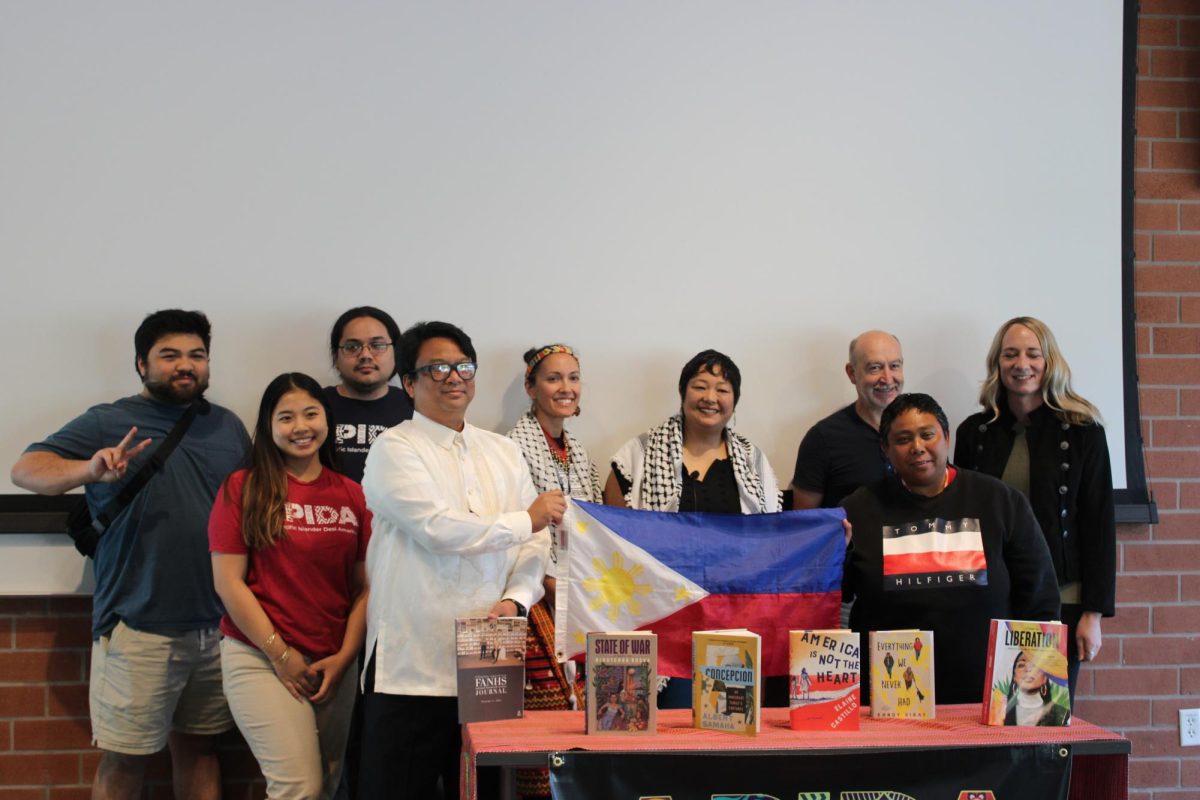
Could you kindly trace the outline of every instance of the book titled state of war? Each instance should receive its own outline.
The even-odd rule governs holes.
[[[838,629],[834,630],[789,630],[789,726],[795,730],[859,730],[860,682],[860,638],[857,632]]]
[[[991,624],[985,675],[982,714],[984,724],[999,726],[1064,726],[1070,723],[1071,713],[1068,683],[1067,626],[1059,622],[1045,622],[993,619]]]
[[[455,622],[458,711],[461,723],[517,718],[522,716],[525,684],[524,668],[527,622],[525,618],[505,617],[490,619],[485,617],[457,618]]]
[[[756,735],[760,729],[762,676],[761,671],[761,636],[746,629],[693,631],[693,721],[696,728],[725,731],[745,735]]]
[[[875,718],[896,719],[931,719],[935,717],[934,656],[933,631],[898,630],[894,631],[870,631],[869,638],[871,687],[870,700],[871,717]]]
[[[586,734],[604,734],[648,735],[656,733],[657,635],[648,631],[622,631],[618,632],[588,632],[586,643]]]

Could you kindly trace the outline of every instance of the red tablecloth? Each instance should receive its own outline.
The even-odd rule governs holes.
[[[655,736],[585,735],[582,711],[527,712],[521,719],[469,724],[463,729],[463,799],[476,800],[474,773],[478,766],[505,764],[545,765],[545,755],[553,751],[577,749],[603,751],[789,751],[923,748],[928,749],[1056,743],[1088,743],[1084,750],[1105,751],[1097,755],[1075,756],[1071,797],[1106,798],[1126,797],[1128,740],[1076,717],[1069,727],[1047,728],[991,727],[981,724],[979,705],[938,706],[936,720],[874,720],[863,710],[860,732],[795,732],[788,727],[788,709],[764,707],[762,729],[758,736],[749,737],[692,728],[690,710],[659,711]],[[515,754],[530,754],[527,759]]]

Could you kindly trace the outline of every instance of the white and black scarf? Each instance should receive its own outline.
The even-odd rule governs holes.
[[[677,510],[682,488],[682,459],[683,425],[681,415],[675,414],[643,436],[643,462],[640,476],[636,475],[636,470],[618,460],[614,462],[631,487],[624,497],[628,506],[645,510],[666,511]],[[723,434],[740,493],[749,500],[756,510],[766,510],[768,506],[761,478],[752,466],[754,447],[746,437],[726,428]]]
[[[518,444],[529,466],[534,487],[539,493],[552,490],[560,490],[576,499],[597,503],[601,501],[598,474],[586,451],[564,427],[564,436],[569,458],[568,466],[564,468],[555,458],[550,449],[542,426],[532,414],[527,412],[521,416],[507,435]]]

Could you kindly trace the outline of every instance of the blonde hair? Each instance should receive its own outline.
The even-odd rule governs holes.
[[[1045,362],[1041,391],[1043,402],[1064,422],[1077,425],[1100,424],[1100,413],[1096,407],[1072,389],[1070,369],[1057,344],[1055,337],[1046,324],[1035,318],[1026,315],[1010,319],[1002,325],[995,335],[988,352],[986,363],[988,373],[980,391],[980,404],[992,412],[992,421],[999,419],[1001,412],[1001,402],[1005,391],[1001,380],[999,362],[1005,335],[1011,327],[1019,324],[1029,329],[1037,337]]]

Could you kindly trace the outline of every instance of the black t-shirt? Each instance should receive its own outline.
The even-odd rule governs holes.
[[[1059,618],[1059,593],[1050,555],[1028,502],[1019,493],[992,477],[960,469],[952,483],[940,494],[931,498],[910,493],[894,476],[864,487],[847,497],[842,504],[853,527],[853,542],[846,555],[843,590],[857,599],[851,612],[850,628],[861,633],[864,649],[871,630],[921,629],[934,631],[936,699],[937,703],[978,703],[982,698],[989,628],[991,618],[1049,621]],[[869,662],[862,660],[864,704],[869,700]]]
[[[337,386],[327,386],[324,390],[333,410],[336,427],[335,432],[335,446],[339,459],[339,471],[357,482],[361,482],[368,450],[377,436],[389,428],[411,418],[413,413],[413,406],[407,394],[398,387],[390,386],[385,396],[375,400],[361,400],[344,397],[337,390]]]
[[[821,507],[835,507],[847,496],[861,486],[870,484],[894,473],[880,446],[880,434],[857,414],[853,403],[815,424],[805,435],[799,447],[792,484],[799,489],[822,494]]]

